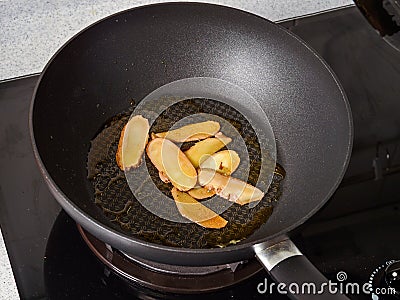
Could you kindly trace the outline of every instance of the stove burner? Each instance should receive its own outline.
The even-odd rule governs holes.
[[[215,291],[238,283],[252,276],[261,270],[262,267],[255,258],[249,261],[215,266],[198,267],[176,266],[158,263],[142,259],[122,252],[99,240],[85,230],[80,225],[76,225],[83,239],[91,250],[96,256],[103,263],[111,270],[134,284],[139,284],[148,288],[164,292],[173,293],[186,294]]]
[[[248,262],[238,262],[230,264],[221,265],[213,266],[203,266],[199,267],[191,266],[181,266],[171,265],[154,262],[140,258],[124,252],[119,251],[124,255],[130,260],[144,267],[153,271],[171,274],[176,275],[196,275],[198,276],[211,274],[217,272],[224,270],[230,270],[231,272],[235,272],[236,268],[240,265],[247,263]]]

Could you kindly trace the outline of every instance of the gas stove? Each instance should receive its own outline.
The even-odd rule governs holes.
[[[38,170],[33,156],[28,129],[28,114],[31,97],[38,75],[0,83],[0,223],[21,299],[188,299],[288,299],[286,295],[266,293],[262,286],[273,281],[255,260],[220,266],[193,268],[160,265],[127,255],[98,240],[79,227],[59,206],[48,190]],[[325,59],[337,75],[346,92],[353,112],[355,133],[354,148],[348,171],[338,190],[323,209],[297,230],[293,238],[300,249],[329,279],[337,282],[368,283],[375,288],[399,287],[395,277],[400,257],[400,242],[398,238],[400,225],[400,123],[398,115],[400,108],[400,85],[400,55],[377,35],[355,8],[347,8],[323,14],[287,21],[280,24],[301,37]],[[396,295],[381,295],[374,288],[375,294],[348,295],[353,299],[396,299]]]

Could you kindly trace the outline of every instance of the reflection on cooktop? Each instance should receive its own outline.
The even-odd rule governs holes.
[[[126,299],[134,296],[141,299],[188,299],[189,295],[182,295],[162,293],[131,283],[113,273],[97,259],[84,242],[74,222],[66,213],[62,211],[57,218],[50,234],[46,250],[44,264],[44,274],[46,290],[50,299],[80,299],[83,297],[86,299]],[[223,290],[206,294],[190,295],[190,299],[233,299],[272,299],[272,295],[268,297],[265,295],[257,294],[257,284],[265,279],[263,278],[268,276],[264,270],[253,277],[233,287]],[[278,298],[274,294],[273,299],[287,299],[285,296]],[[180,280],[178,275],[176,280]],[[251,298],[250,294],[254,294]]]

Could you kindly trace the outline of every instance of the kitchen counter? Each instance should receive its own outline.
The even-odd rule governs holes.
[[[123,0],[115,2],[94,0],[74,1],[54,1],[0,0],[0,24],[1,28],[0,47],[2,58],[0,62],[0,81],[40,72],[56,50],[75,34],[94,22],[116,12],[140,5],[167,1],[140,0],[134,1]],[[337,8],[353,4],[351,0],[289,0],[285,1],[277,0],[267,0],[263,1],[255,0],[233,0],[205,1],[200,0],[196,2],[207,2],[225,5],[248,11],[262,16],[273,21],[277,21]],[[0,299],[18,299],[18,293],[2,236],[0,230]]]
[[[0,232],[0,298],[5,300],[12,299],[18,299],[18,293],[10,264],[1,231]]]

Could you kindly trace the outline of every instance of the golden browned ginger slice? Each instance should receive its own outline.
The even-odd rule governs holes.
[[[116,156],[116,161],[120,169],[124,170],[137,167],[141,162],[143,153],[145,149],[148,139],[149,125],[148,120],[141,116],[142,115],[138,115],[131,118],[124,127],[121,133],[117,151]]]
[[[216,194],[230,201],[243,205],[251,202],[261,200],[265,194],[261,190],[241,180],[229,176],[225,176],[212,170],[208,169],[200,169],[198,176],[198,180],[200,185],[208,189],[213,190],[217,193]]]
[[[209,228],[213,228],[217,229],[225,227],[228,222],[223,218],[213,211],[196,200],[186,193],[180,191],[174,187],[171,192],[176,204],[178,209],[182,216],[204,227]]]
[[[219,131],[220,127],[220,123],[213,121],[208,121],[204,122],[190,124],[170,131],[158,133],[153,133],[151,138],[165,138],[172,141],[177,142],[185,142],[201,140],[215,135]]]
[[[209,157],[200,164],[200,168],[205,169],[211,169],[216,171],[224,175],[231,175],[238,167],[240,162],[240,158],[236,151],[232,150],[224,150],[219,152],[215,153]]]
[[[161,180],[162,181],[165,183],[169,183],[170,181],[168,177],[161,171],[159,171],[159,177]]]
[[[197,172],[189,160],[179,148],[179,147],[169,140],[160,138],[156,138],[149,142],[146,150],[147,154],[151,161],[158,170],[161,175],[162,179],[168,178],[171,183],[178,189],[182,191],[187,191],[194,187],[197,181]]]
[[[203,187],[198,187],[200,188],[194,188],[188,191],[188,194],[192,197],[196,199],[205,199],[213,196],[216,194],[214,190],[209,190]]]
[[[232,141],[232,139],[223,135],[222,133],[217,133],[214,138],[208,138],[204,140],[198,142],[186,151],[185,150],[185,154],[189,159],[192,163],[196,169],[202,161],[206,159],[212,154],[216,152],[228,144]]]

